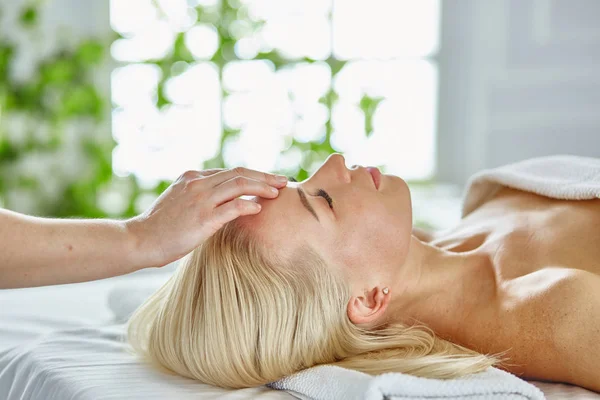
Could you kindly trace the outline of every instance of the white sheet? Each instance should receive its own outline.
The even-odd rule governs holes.
[[[108,305],[108,294],[114,287],[133,282],[142,285],[157,285],[168,277],[171,267],[158,270],[148,270],[126,276],[85,283],[13,290],[0,290],[0,399],[40,400],[132,399],[232,399],[287,400],[295,398],[287,393],[263,387],[241,390],[227,390],[201,384],[194,381],[157,372],[140,363],[124,350],[125,346],[117,336],[121,326],[112,324],[113,314]]]
[[[157,372],[138,362],[125,352],[123,343],[118,340],[119,325],[114,325],[108,303],[108,294],[114,287],[123,287],[130,282],[136,282],[142,287],[165,280],[168,275],[165,270],[150,270],[122,277],[80,284],[13,290],[0,290],[0,399],[54,400],[80,400],[104,398],[119,399],[209,399],[214,398],[237,399],[294,399],[290,394],[262,387],[238,391],[229,391]],[[582,400],[600,400],[600,395],[574,386],[539,382],[531,382],[541,389],[549,400],[569,399]]]
[[[226,390],[181,377],[168,375],[149,368],[126,351],[126,344],[122,341],[123,325],[94,328],[77,328],[69,330],[55,331],[40,337],[32,342],[0,353],[0,398],[8,400],[27,399],[61,400],[130,399],[179,399],[183,400],[194,399],[294,399],[290,394],[261,387],[239,390]]]

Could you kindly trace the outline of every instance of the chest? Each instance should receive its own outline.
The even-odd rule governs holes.
[[[461,331],[455,339],[461,344],[479,351],[493,353],[510,349],[507,353],[514,365],[506,369],[513,373],[542,377],[553,377],[561,374],[551,369],[560,364],[560,357],[555,350],[555,335],[564,316],[581,307],[575,303],[574,294],[584,289],[583,282],[600,277],[600,200],[578,201],[563,201],[507,189],[462,220],[460,225],[453,230],[436,235],[432,244],[450,251],[463,252],[479,249],[489,254],[497,276],[499,299],[496,304],[484,305],[468,324],[473,328]]]
[[[438,234],[430,244],[452,251],[460,252],[473,250],[479,248],[490,254],[499,279],[507,281],[548,268],[558,268],[577,269],[600,275],[600,199],[581,201],[558,200],[506,188],[499,192],[496,196],[462,220],[458,226],[449,231]]]

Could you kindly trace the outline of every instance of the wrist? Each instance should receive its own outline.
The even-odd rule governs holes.
[[[133,272],[142,269],[156,266],[155,259],[152,257],[151,250],[144,239],[143,230],[143,226],[138,216],[126,220],[120,221],[125,232],[126,236],[126,249],[132,270],[129,272]]]

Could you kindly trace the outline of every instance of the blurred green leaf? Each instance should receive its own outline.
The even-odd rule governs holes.
[[[374,98],[364,95],[361,100],[359,105],[365,116],[365,130],[367,137],[371,136],[373,132],[372,120],[375,111],[378,105],[384,98],[378,97]]]
[[[290,62],[282,57],[277,51],[273,50],[272,51],[264,53],[259,53],[255,58],[255,59],[260,60],[268,60],[274,65],[277,70],[288,64],[290,64]]]
[[[203,169],[222,168],[226,167],[221,153],[210,159],[205,161],[203,165]]]
[[[17,184],[22,188],[37,189],[39,186],[39,182],[34,178],[26,176],[22,176],[17,178]]]
[[[156,194],[160,194],[166,190],[170,185],[171,183],[167,181],[162,181],[155,187],[154,191]]]
[[[214,7],[206,7],[202,5],[197,5],[195,9],[197,13],[197,21],[201,23],[214,24],[219,24],[220,20],[219,21],[220,14],[218,8]]]
[[[101,146],[99,146],[93,138],[89,138],[82,143],[85,152],[94,162],[96,170],[95,180],[97,184],[108,182],[111,180],[112,174],[111,149],[106,149]]]
[[[0,82],[6,82],[8,79],[9,68],[10,66],[10,62],[12,59],[14,51],[14,47],[10,44],[0,41]]]
[[[102,108],[102,101],[95,87],[89,84],[73,87],[70,91],[66,92],[62,100],[62,114],[67,117],[81,116],[82,115],[101,118]]]
[[[162,81],[158,83],[157,92],[157,107],[160,109],[167,105],[171,104],[171,101],[166,97],[165,92],[165,83],[166,82]]]
[[[304,170],[305,169],[300,169],[300,170],[296,176],[295,178],[300,182],[305,180],[308,179],[309,175],[308,171]]]
[[[185,37],[184,33],[179,33],[176,37],[174,44],[173,55],[174,59],[173,62],[178,61],[183,61],[190,62],[195,61],[191,53],[185,44]]]
[[[336,59],[332,57],[329,57],[326,61],[326,62],[330,67],[332,76],[337,75],[346,64],[347,62],[345,61]]]
[[[70,59],[58,59],[42,64],[40,68],[41,78],[43,84],[58,85],[67,85],[75,79],[76,73],[76,66]]]
[[[75,56],[81,64],[88,66],[98,65],[102,60],[104,55],[105,47],[100,41],[94,40],[88,40],[81,43],[75,52]]]
[[[0,165],[7,162],[16,160],[18,158],[19,154],[18,150],[8,142],[8,140],[3,137],[0,141]]]
[[[36,82],[27,82],[18,87],[12,87],[13,91],[9,99],[8,108],[15,107],[16,109],[27,110],[39,110],[42,106],[42,93],[41,86]]]
[[[22,25],[28,28],[32,28],[34,26],[38,19],[38,13],[37,9],[32,6],[30,6],[25,8],[22,12],[20,16],[20,21]]]

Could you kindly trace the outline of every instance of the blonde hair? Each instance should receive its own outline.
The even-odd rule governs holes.
[[[272,382],[311,366],[327,364],[350,368],[370,374],[397,372],[432,378],[454,378],[482,371],[498,362],[495,357],[481,354],[437,337],[429,328],[419,325],[388,324],[367,328],[355,325],[348,319],[346,311],[350,296],[349,287],[344,280],[325,265],[319,256],[306,247],[294,252],[290,261],[271,254],[249,229],[234,221],[227,224],[208,240],[185,257],[170,280],[137,309],[129,321],[128,339],[134,350],[155,366],[206,383],[227,388],[253,387]]]

